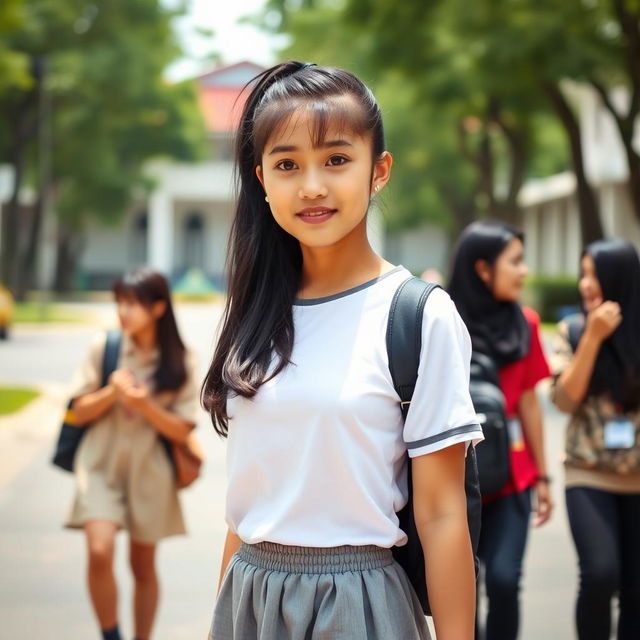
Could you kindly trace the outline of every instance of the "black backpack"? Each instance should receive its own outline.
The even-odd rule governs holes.
[[[476,451],[480,491],[483,496],[495,493],[502,489],[510,477],[510,447],[505,410],[505,401],[500,386],[497,368],[493,360],[485,354],[473,352],[471,360],[470,375],[470,395],[485,438],[478,446]]]
[[[72,399],[68,404],[55,448],[52,464],[72,473],[76,451],[89,425],[78,425],[73,422],[71,410]],[[107,333],[105,348],[102,360],[101,388],[106,385],[111,374],[116,370],[118,361],[122,334],[117,330],[112,330]]]
[[[390,372],[396,390],[401,400],[402,419],[406,417],[416,383],[421,346],[423,309],[428,297],[437,286],[412,277],[408,279],[399,286],[392,300],[387,329],[386,341]],[[397,513],[400,527],[408,537],[407,544],[401,547],[395,546],[391,549],[395,559],[405,571],[418,597],[425,614],[431,615],[426,583],[424,558],[413,514],[411,464],[407,461],[409,498],[406,506]],[[466,456],[465,469],[465,488],[467,500],[467,516],[472,547],[474,556],[476,575],[478,571],[477,551],[480,533],[481,500],[474,447],[470,447]]]

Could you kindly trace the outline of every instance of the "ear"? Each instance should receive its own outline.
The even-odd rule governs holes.
[[[163,300],[159,300],[154,303],[151,308],[152,314],[156,320],[160,319],[165,313],[167,308],[167,303]]]
[[[264,181],[263,177],[262,166],[261,165],[257,165],[255,169],[256,175],[259,181],[263,187],[264,189]]]
[[[375,193],[378,192],[386,185],[390,178],[393,161],[392,155],[388,151],[384,151],[376,161],[373,168],[373,171],[371,187],[371,191]]]
[[[488,287],[490,287],[492,278],[492,271],[490,266],[486,260],[480,259],[475,262],[474,266],[477,273],[480,278],[484,283]]]

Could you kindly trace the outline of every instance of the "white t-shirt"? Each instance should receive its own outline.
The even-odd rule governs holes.
[[[230,397],[228,401],[229,427],[227,458],[228,485],[225,518],[230,528],[246,543],[271,542],[312,547],[371,544],[387,548],[407,541],[399,527],[396,512],[407,503],[406,454],[418,457],[461,442],[480,441],[483,437],[468,391],[471,347],[468,333],[448,294],[439,289],[433,292],[426,303],[417,384],[405,425],[389,371],[386,347],[386,329],[391,301],[398,286],[412,274],[399,266],[378,279],[332,297],[297,301],[293,308],[295,336],[291,362],[277,377],[262,386],[254,398]]]

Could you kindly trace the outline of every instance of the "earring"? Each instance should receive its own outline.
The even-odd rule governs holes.
[[[380,189],[380,185],[375,185],[374,187],[374,191],[377,193]]]
[[[269,203],[269,200],[267,196],[265,196],[265,202]]]

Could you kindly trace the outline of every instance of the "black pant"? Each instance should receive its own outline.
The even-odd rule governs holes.
[[[519,617],[519,593],[522,564],[528,533],[531,508],[531,489],[521,493],[502,497],[483,505],[479,551],[479,557],[484,569],[485,588],[488,601],[488,610],[485,635],[486,640],[514,640],[518,637]]]
[[[614,595],[619,594],[620,613],[618,623],[618,640],[640,640],[640,494],[617,494],[589,488],[576,487],[566,490],[567,509],[572,534],[579,558],[580,584],[576,609],[576,621],[579,640],[609,640],[611,628],[611,602]]]

